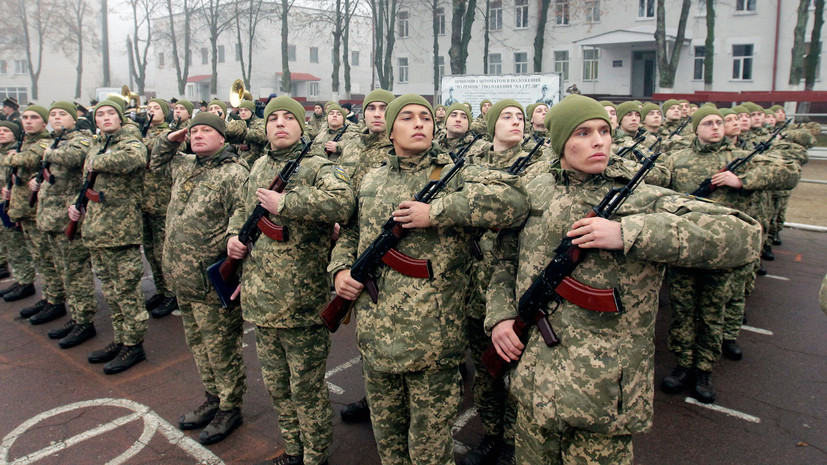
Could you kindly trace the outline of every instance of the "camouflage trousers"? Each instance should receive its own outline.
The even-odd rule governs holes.
[[[95,287],[89,250],[85,247],[79,233],[73,241],[69,241],[63,232],[44,232],[63,283],[63,287],[66,292],[66,304],[71,310],[72,318],[79,324],[93,323],[97,309],[97,301],[95,295]]]
[[[783,230],[787,205],[791,194],[791,190],[782,190],[773,192],[772,198],[773,204],[773,214],[770,220],[768,239],[768,242],[764,245],[771,245],[771,241],[778,239],[780,231]]]
[[[171,298],[173,294],[169,289],[164,278],[162,267],[163,247],[165,239],[165,227],[166,215],[152,215],[147,213],[143,213],[143,248],[144,254],[150,266],[156,290],[156,294]]]
[[[120,247],[104,248],[90,248],[89,250],[94,271],[102,283],[103,296],[109,305],[111,312],[114,342],[129,345],[134,345],[142,342],[146,333],[148,314],[145,307],[141,285],[141,281],[143,274],[143,264],[139,245],[129,245]]]
[[[33,247],[29,242],[21,228],[2,228],[2,240],[7,253],[6,257],[10,266],[13,278],[17,282],[24,285],[34,283],[35,275],[34,261],[32,257],[31,251]]]
[[[751,263],[732,271],[730,282],[731,292],[730,298],[726,305],[725,310],[723,332],[723,340],[736,340],[740,332],[745,311],[745,303],[747,286],[749,282],[755,280],[754,265]]]
[[[319,465],[327,460],[329,447],[332,441],[333,429],[332,424],[333,412],[329,399],[329,393],[325,380],[326,361],[330,348],[330,334],[323,325],[300,328],[282,328],[256,327],[257,354],[261,365],[263,381],[279,414],[279,426],[285,442],[285,453],[296,456],[302,456],[305,465]]]
[[[473,388],[475,408],[482,422],[485,435],[502,436],[505,443],[514,445],[514,425],[517,413],[517,403],[515,398],[511,395],[503,379],[494,379],[482,363],[481,357],[487,348],[491,346],[491,340],[486,334],[484,328],[484,320],[472,317],[468,317],[466,321],[466,332],[472,359],[474,363],[475,371]]]
[[[32,254],[35,258],[36,268],[41,277],[41,281],[42,287],[41,291],[42,297],[52,304],[64,303],[65,299],[65,293],[62,276],[63,272],[58,266],[48,242],[47,233],[38,229],[35,221],[26,219],[20,221],[21,226],[25,235],[32,246]]]
[[[453,453],[453,441],[451,429],[457,414],[461,397],[461,379],[457,367],[431,372],[387,373],[376,371],[365,365],[363,371],[365,379],[367,399],[370,406],[371,420],[380,460],[383,465],[439,465],[454,464]]]
[[[242,397],[246,390],[246,381],[245,366],[242,354],[243,320],[239,306],[223,308],[215,293],[210,293],[200,300],[187,299],[179,296],[178,300],[187,344],[191,351],[206,391],[220,398],[221,410],[229,410],[242,406]]]
[[[533,414],[530,408],[520,405],[516,427],[516,463],[522,465],[631,465],[633,461],[632,435],[606,435],[573,428],[552,420],[549,424],[538,424],[537,418],[543,418]]]
[[[709,372],[721,356],[721,346],[723,338],[723,327],[725,304],[730,300],[732,272],[669,267],[666,275],[673,312],[669,335],[669,349],[675,356],[678,365],[685,368],[695,368]]]

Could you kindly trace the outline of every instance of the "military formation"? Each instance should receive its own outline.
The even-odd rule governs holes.
[[[33,326],[65,318],[47,334],[66,350],[96,337],[95,275],[111,312],[113,340],[87,355],[110,376],[130,370],[162,347],[143,348],[148,320],[180,311],[185,339],[202,380],[205,401],[177,419],[181,430],[201,429],[197,440],[206,445],[222,441],[241,425],[247,378],[242,349],[243,322],[253,324],[262,379],[278,415],[284,453],[269,462],[277,465],[328,464],[333,436],[333,413],[325,380],[325,366],[336,325],[325,317],[335,309],[355,320],[367,395],[341,410],[343,421],[370,421],[382,464],[453,464],[452,428],[461,400],[461,369],[469,352],[474,362],[474,401],[485,435],[464,458],[463,464],[633,463],[633,436],[652,427],[655,386],[670,394],[688,391],[703,403],[716,401],[711,375],[721,356],[739,361],[744,355],[736,340],[747,313],[747,300],[781,236],[786,205],[820,127],[790,123],[780,105],[766,110],[749,101],[727,109],[675,100],[656,103],[594,101],[574,88],[558,104],[482,100],[476,118],[469,103],[433,106],[421,96],[375,89],[364,97],[359,118],[349,104],[320,103],[307,107],[288,96],[271,97],[262,108],[251,100],[199,102],[151,99],[144,106],[115,94],[95,104],[91,115],[72,101],[22,107],[6,98],[0,132],[3,171],[3,270],[13,283],[0,293],[9,302],[35,296],[35,273],[41,277],[40,300],[19,312]],[[664,283],[673,307],[668,346],[675,360],[671,374],[654,382],[654,320]],[[155,293],[146,298],[141,287],[145,257],[152,271]]]

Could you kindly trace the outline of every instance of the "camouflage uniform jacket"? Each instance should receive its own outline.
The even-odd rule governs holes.
[[[347,120],[346,125],[334,130],[328,127],[325,131],[319,133],[313,140],[313,144],[311,150],[311,154],[335,160],[339,158],[342,154],[343,148],[349,141],[359,134],[353,129],[356,125]],[[325,145],[328,141],[332,141],[340,132],[342,134],[338,142],[338,152],[328,155],[325,150]]]
[[[470,122],[469,130],[478,134],[483,134],[485,140],[490,140],[490,137],[488,136],[488,132],[486,116],[479,114],[475,119]]]
[[[36,220],[36,207],[29,207],[28,199],[31,192],[28,185],[29,180],[35,176],[41,164],[44,151],[50,147],[51,136],[48,131],[44,130],[35,134],[26,134],[19,153],[5,156],[5,164],[12,168],[17,168],[17,175],[18,181],[12,186],[10,205],[8,216],[15,221],[23,219]]]
[[[358,187],[361,180],[365,173],[371,169],[379,166],[386,160],[388,151],[394,146],[386,136],[384,132],[380,133],[373,133],[366,129],[356,137],[348,141],[342,151],[342,155],[337,161],[350,179],[355,193],[358,192]]]
[[[266,121],[259,125],[252,124],[248,127],[247,122],[243,120],[231,120],[226,123],[225,139],[227,143],[234,144],[238,144],[257,145],[263,147],[269,147],[269,142],[266,133]]]
[[[171,187],[172,181],[168,164],[156,170],[149,169],[150,160],[147,158],[146,165],[147,169],[144,175],[142,212],[152,215],[162,216],[166,214],[167,208],[171,193]],[[165,123],[161,123],[150,127],[143,141],[147,148],[147,153],[151,154],[154,146],[161,135],[169,132],[169,126]]]
[[[236,145],[236,151],[241,158],[250,166],[262,155],[269,143],[268,139],[261,140],[261,136],[265,131],[265,124],[264,120],[253,115],[247,124],[248,128],[247,134],[251,135],[248,141],[246,137],[244,142]]]
[[[468,274],[470,255],[468,247],[478,228],[506,228],[520,223],[527,213],[524,194],[517,184],[517,177],[469,163],[430,204],[431,227],[410,230],[398,245],[398,251],[411,257],[429,259],[432,265],[434,279],[411,278],[382,264],[376,271],[375,278],[379,293],[378,304],[373,304],[367,292],[363,292],[354,307],[358,313],[357,340],[364,362],[374,370],[393,373],[446,369],[461,364],[467,344],[464,334],[465,313],[463,304],[470,279]],[[436,167],[444,167],[442,177],[452,166],[450,156],[433,149],[411,157],[400,158],[391,150],[386,164],[371,170],[364,176],[359,187],[357,212],[343,228],[333,252],[328,270],[332,274],[349,267],[354,261],[380,233],[383,225],[402,201],[409,200],[424,187]]]
[[[143,234],[141,208],[143,185],[143,177],[146,170],[146,146],[128,130],[123,128],[113,134],[110,144],[106,152],[102,154],[98,153],[105,143],[106,137],[102,137],[88,150],[85,161],[84,172],[94,171],[98,173],[94,190],[104,194],[104,200],[100,202],[89,201],[86,214],[82,224],[83,241],[86,246],[92,248],[107,248],[141,244]]]
[[[323,125],[326,125],[326,115],[317,116],[314,111],[305,125],[305,132],[306,136],[312,140],[314,138],[320,133]]]
[[[55,184],[50,184],[45,178],[38,193],[37,216],[37,225],[40,230],[59,233],[63,231],[68,224],[67,207],[75,202],[84,180],[82,173],[82,169],[86,155],[93,143],[93,136],[86,130],[74,130],[66,133],[57,148],[50,153],[46,160],[51,163],[50,170],[55,179]]]
[[[171,142],[165,137],[158,139],[152,154],[151,167],[154,171],[165,165],[170,165],[173,180],[172,191],[166,218],[166,236],[164,244],[163,263],[164,276],[178,295],[188,299],[203,299],[211,290],[205,269],[226,255],[227,227],[229,219],[241,201],[241,188],[248,176],[247,164],[237,156],[232,147],[226,144],[214,155],[202,158],[178,151],[179,144]]]
[[[242,304],[244,319],[259,326],[277,328],[296,328],[322,324],[318,315],[319,307],[328,300],[330,285],[325,272],[333,223],[345,221],[353,211],[355,200],[349,180],[340,167],[321,157],[305,157],[297,173],[291,178],[280,203],[278,215],[268,215],[271,221],[288,228],[289,240],[278,243],[262,233],[253,249],[244,260],[242,278]],[[241,202],[229,221],[228,236],[236,236],[258,202],[255,192],[259,188],[267,188],[286,163],[296,157],[303,147],[299,142],[288,148],[269,152],[257,160],[241,190]]]
[[[448,153],[460,150],[473,140],[473,135],[470,131],[460,138],[455,138],[451,139],[447,138],[447,132],[439,133],[434,139],[434,144],[439,147],[440,150]],[[467,156],[471,159],[487,150],[491,144],[486,142],[482,139],[478,139],[468,151]]]
[[[615,215],[622,228],[623,250],[590,250],[571,276],[578,281],[599,288],[618,290],[626,313],[606,313],[587,310],[563,300],[555,310],[549,309],[551,324],[560,338],[561,344],[550,349],[543,343],[537,330],[531,330],[528,344],[511,379],[511,388],[523,408],[557,421],[562,425],[608,435],[635,434],[651,427],[653,414],[654,338],[655,319],[665,264],[701,268],[730,268],[748,263],[756,258],[761,242],[760,226],[753,220],[740,212],[712,203],[699,201],[663,188],[641,184]],[[519,235],[519,259],[516,274],[507,279],[492,280],[488,295],[486,326],[489,331],[497,322],[515,317],[518,299],[552,258],[556,248],[575,221],[585,217],[610,189],[625,184],[606,177],[561,170],[559,166],[551,172],[538,176],[527,185],[531,213]]]
[[[660,127],[659,134],[665,139],[680,126],[684,122],[684,118],[674,121],[669,121],[664,118],[661,126]],[[676,136],[684,137],[693,135],[692,130],[692,126],[691,121],[684,126],[684,127]]]

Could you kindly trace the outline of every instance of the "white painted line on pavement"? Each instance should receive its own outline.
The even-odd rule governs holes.
[[[763,277],[765,278],[775,279],[777,280],[788,281],[791,279],[786,277],[775,275],[768,274]]]
[[[800,179],[800,182],[809,183],[823,184],[827,184],[827,181],[823,180],[813,179]]]
[[[764,335],[770,336],[774,335],[772,331],[760,328],[750,326],[746,325],[742,325],[740,329],[745,330],[752,332]]]
[[[476,411],[474,407],[472,407],[460,414],[452,427],[452,436],[462,430],[469,420],[476,415]],[[463,443],[455,439],[453,440],[454,446],[454,452],[461,455],[469,453],[470,448]]]
[[[325,375],[325,379],[329,378],[329,377],[353,366],[361,361],[361,357],[357,356],[347,361],[346,362],[327,371]],[[328,389],[333,393],[339,395],[343,394],[345,390],[339,386],[327,381]]]
[[[786,227],[804,230],[814,232],[827,232],[827,227],[815,225],[797,223],[785,222],[784,225]]]
[[[760,418],[741,412],[714,404],[704,404],[691,397],[686,397],[684,402],[715,411],[747,421],[755,423],[760,423]]]

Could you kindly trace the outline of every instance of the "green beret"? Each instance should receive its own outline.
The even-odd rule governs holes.
[[[13,133],[15,137],[15,138],[19,138],[21,132],[21,128],[15,123],[11,121],[7,121],[4,120],[0,121],[0,127],[6,127],[10,129]]]
[[[37,113],[42,118],[44,122],[48,122],[48,113],[49,113],[47,109],[39,105],[29,105],[21,112],[21,116],[24,113],[29,111]]]
[[[711,115],[716,115],[724,118],[719,109],[708,106],[703,106],[698,109],[691,117],[693,132],[696,132],[699,124],[704,118]]]
[[[736,115],[737,117],[737,113],[731,108],[723,108],[719,110],[723,118],[729,115]]]
[[[511,99],[503,99],[493,105],[486,115],[487,130],[489,137],[493,138],[497,119],[498,119],[501,112],[508,107],[518,107],[523,114],[523,118],[525,121],[525,113],[521,104],[515,100]]]
[[[111,107],[116,110],[119,116],[122,123],[124,122],[124,113],[123,106],[119,105],[117,101],[107,99],[100,102],[94,107],[95,113],[99,108],[104,107]]]
[[[372,102],[382,102],[387,105],[395,98],[394,94],[386,90],[378,88],[373,90],[367,94],[363,100],[362,111]]]
[[[486,103],[492,104],[493,106],[493,102],[491,100],[487,99],[483,99],[480,103],[480,109],[482,109],[482,106]]]
[[[731,108],[735,113],[739,114],[744,113],[748,114],[750,113],[749,109],[742,105],[738,105]]]
[[[665,114],[668,110],[670,108],[675,105],[680,106],[680,102],[678,100],[674,99],[670,99],[666,101],[665,101],[661,107],[662,109],[662,113]]]
[[[609,106],[610,106],[617,110],[617,104],[616,106],[613,102],[606,100],[598,102],[604,107]]]
[[[617,118],[619,123],[625,115],[632,111],[640,113],[640,108],[636,102],[632,101],[622,103],[617,106]]]
[[[462,111],[466,114],[469,121],[473,118],[470,110],[463,104],[458,102],[453,104],[446,109],[446,117],[450,116],[450,114],[457,110]]]
[[[192,118],[189,128],[190,130],[194,127],[200,125],[205,125],[211,127],[221,134],[224,138],[226,131],[226,123],[221,117],[209,112],[200,112]]]
[[[239,103],[238,108],[244,108],[250,110],[248,111],[255,112],[256,107],[254,102],[250,100],[243,100]]]
[[[303,133],[305,129],[305,111],[303,106],[297,101],[287,96],[283,95],[270,100],[264,111],[265,131],[266,133],[266,123],[272,113],[276,111],[286,111],[294,115],[299,123]]]
[[[611,127],[611,123],[608,114],[603,105],[591,98],[582,95],[570,94],[561,101],[551,107],[546,115],[544,123],[549,132],[549,137],[551,141],[551,146],[555,153],[562,157],[565,145],[571,135],[578,126],[586,121],[594,119],[602,119]]]
[[[657,111],[661,111],[660,107],[654,103],[648,102],[643,105],[643,106],[640,112],[641,114],[641,120],[645,119],[648,113],[655,110]]]
[[[190,101],[182,99],[181,99],[176,102],[176,105],[183,105],[191,117],[194,110],[194,105]]]
[[[76,122],[78,117],[77,114],[77,106],[73,102],[61,101],[56,101],[50,106],[49,112],[55,109],[60,109],[65,111],[72,116]]]
[[[165,101],[162,99],[158,98],[154,98],[149,100],[149,102],[153,102],[158,104],[161,108],[165,119],[168,116],[169,112],[169,104]]]
[[[431,114],[433,119],[433,110],[429,102],[419,95],[415,94],[404,94],[394,99],[388,106],[386,110],[386,136],[390,137],[391,132],[396,119],[400,111],[406,106],[415,104],[425,106]],[[434,131],[436,127],[434,124]]]
[[[226,117],[227,113],[227,105],[226,103],[222,101],[217,99],[212,99],[208,104],[208,108],[213,105],[217,105],[221,107],[223,115],[224,116]]]

